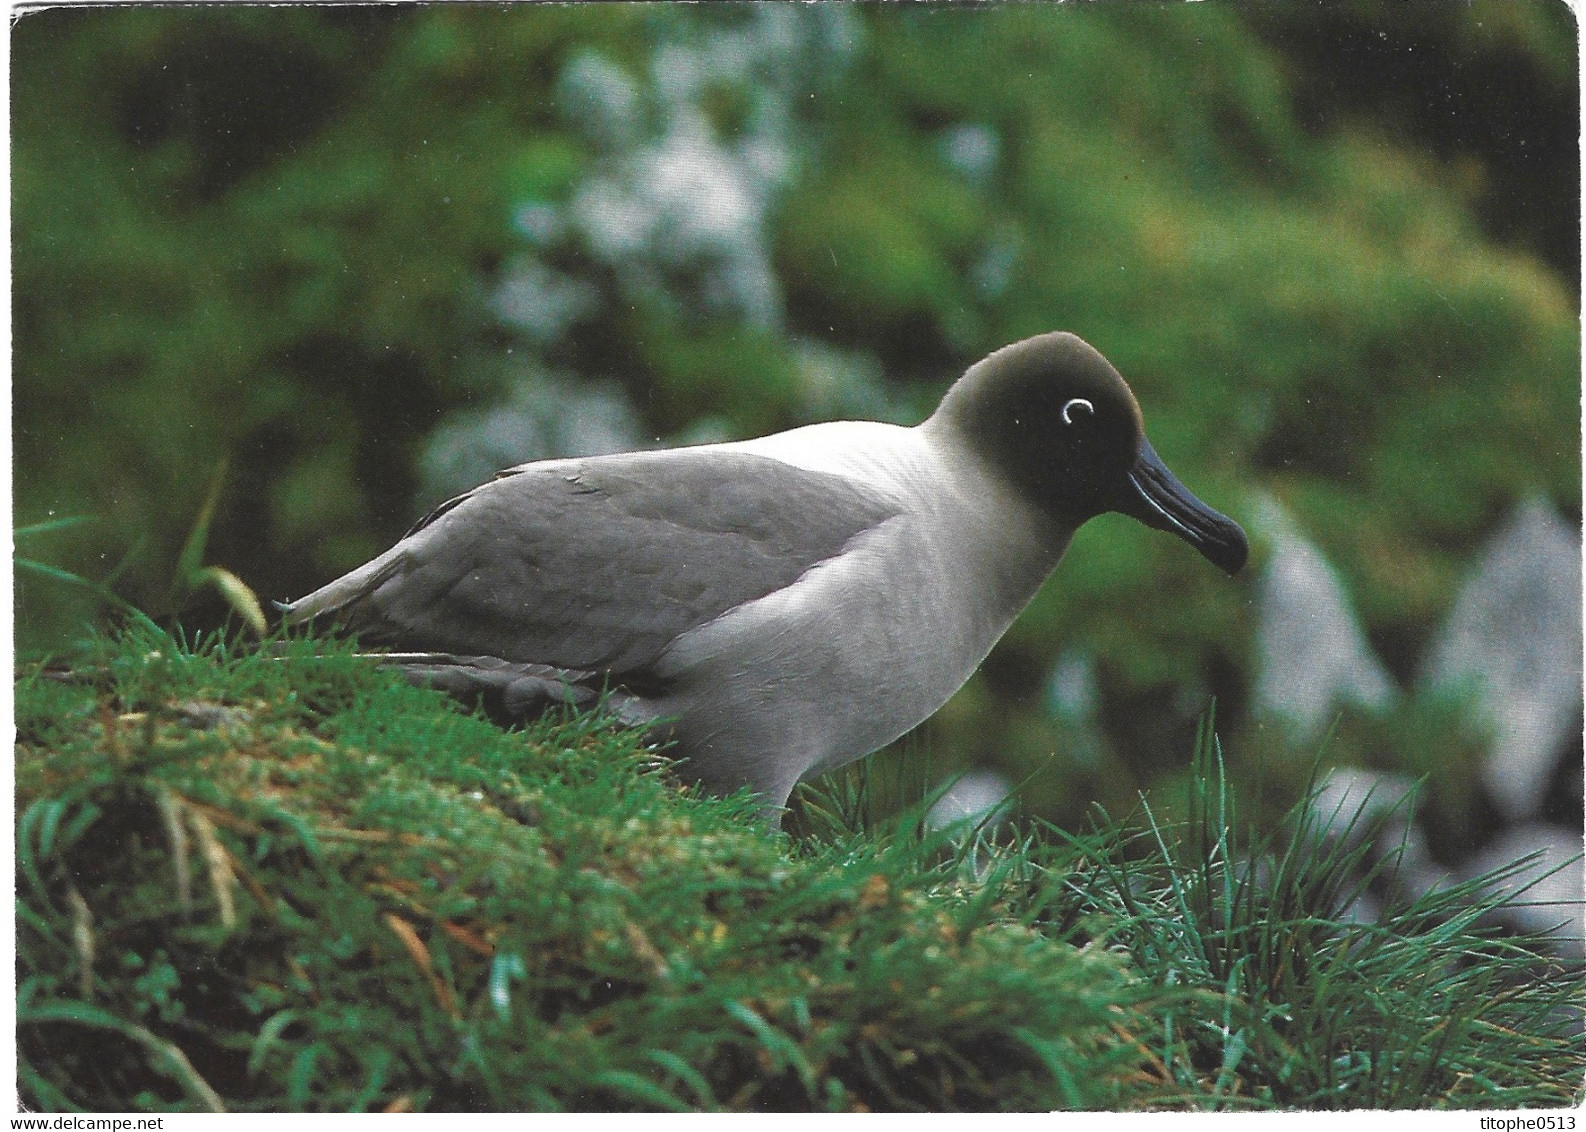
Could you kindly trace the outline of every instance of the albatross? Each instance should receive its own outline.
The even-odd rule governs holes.
[[[335,623],[423,682],[484,702],[497,718],[526,719],[560,704],[602,705],[619,719],[669,740],[681,775],[715,794],[752,789],[774,813],[799,780],[862,758],[924,721],[961,687],[1053,571],[1082,523],[1114,511],[1179,537],[1230,575],[1242,568],[1249,550],[1242,528],[1195,497],[1163,464],[1145,437],[1140,408],[1123,378],[1100,353],[1074,334],[1058,331],[1007,345],[970,367],[917,427],[858,421],[820,423],[752,440],[527,463],[440,505],[377,558],[284,608],[288,623]]]

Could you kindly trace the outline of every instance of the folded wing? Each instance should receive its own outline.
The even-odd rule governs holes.
[[[685,632],[794,582],[813,566],[840,555],[849,541],[899,513],[881,493],[842,476],[799,468],[764,456],[699,447],[524,465],[439,507],[390,550],[358,570],[287,607],[289,621],[329,620],[359,634],[361,641],[399,649],[479,656],[641,680],[670,643]]]

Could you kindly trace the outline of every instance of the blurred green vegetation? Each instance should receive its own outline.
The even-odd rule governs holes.
[[[500,404],[538,374],[613,384],[631,403],[644,439],[753,434],[851,412],[917,419],[964,366],[1009,340],[1060,327],[1086,336],[1132,381],[1157,450],[1203,499],[1248,521],[1262,493],[1278,498],[1339,569],[1389,670],[1407,679],[1480,542],[1517,500],[1539,492],[1579,520],[1578,130],[1574,20],[1559,2],[1252,5],[1209,3],[967,8],[822,5],[55,9],[28,13],[12,28],[15,524],[97,518],[40,531],[21,548],[28,556],[112,585],[140,608],[160,609],[216,468],[230,469],[209,533],[208,555],[268,598],[296,597],[389,545],[423,506],[425,446],[452,412]],[[1208,698],[1237,723],[1252,685],[1253,575],[1230,582],[1174,540],[1110,515],[1083,530],[1056,577],[972,682],[925,730],[924,743],[953,765],[988,764],[1029,782],[1027,805],[1066,820],[1092,798],[1126,810],[1139,786],[1175,770]],[[625,244],[634,162],[695,120],[705,153],[727,153],[740,177],[694,186],[722,226],[690,237],[692,215],[665,212]],[[17,642],[24,655],[63,650],[104,610],[90,591],[31,574],[17,580]],[[1048,700],[1048,674],[1061,651],[1095,660],[1102,742],[1082,753]],[[558,279],[571,312],[550,326],[503,315],[502,290],[527,272]],[[203,592],[182,613],[190,626],[216,623],[226,607]]]

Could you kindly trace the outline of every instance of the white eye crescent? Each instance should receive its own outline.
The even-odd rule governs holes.
[[[1075,398],[1068,401],[1061,410],[1061,416],[1064,424],[1074,424],[1076,414],[1094,415],[1095,410],[1093,405],[1089,400],[1082,398]]]

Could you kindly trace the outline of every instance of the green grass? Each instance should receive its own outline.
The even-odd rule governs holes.
[[[1368,929],[1341,915],[1355,858],[1317,845],[1303,822],[1269,840],[1238,834],[1209,727],[1202,739],[1199,804],[1180,820],[1110,821],[1078,836],[1047,827],[957,841],[923,829],[923,804],[875,821],[854,775],[806,791],[792,836],[759,825],[752,798],[702,798],[672,782],[664,755],[588,716],[506,733],[332,644],[289,640],[272,653],[212,640],[190,648],[146,626],[98,644],[68,672],[32,668],[17,677],[18,1082],[25,1104],[44,1109],[988,1110],[1558,1106],[1578,1101],[1586,1055],[1578,1030],[1581,977],[1482,927],[1474,890],[1431,897]]]
[[[1202,724],[1189,816],[1171,841],[1147,808],[1147,829],[1131,833],[1110,824],[1068,883],[1078,908],[1097,915],[1108,938],[1123,941],[1140,971],[1152,982],[1193,987],[1221,997],[1221,1018],[1198,1010],[1168,1015],[1159,1047],[1166,1070],[1188,1090],[1205,1085],[1232,1107],[1385,1108],[1546,1106],[1579,1103],[1583,1071],[1578,1026],[1583,999],[1581,973],[1540,958],[1537,940],[1508,939],[1484,928],[1497,902],[1483,893],[1489,881],[1521,872],[1526,861],[1387,909],[1376,923],[1354,922],[1351,907],[1375,875],[1397,863],[1398,851],[1370,864],[1370,837],[1326,835],[1320,814],[1300,806],[1275,835],[1241,834],[1208,720]]]

